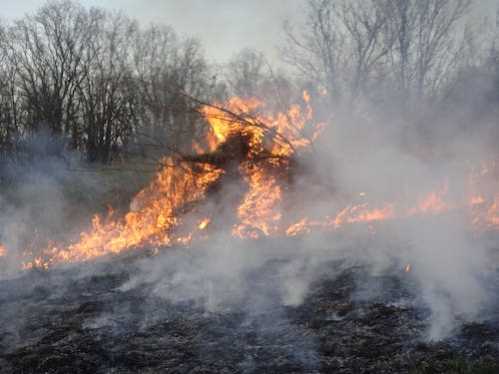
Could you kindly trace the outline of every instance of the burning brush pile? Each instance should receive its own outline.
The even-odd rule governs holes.
[[[18,263],[25,276],[0,283],[0,315],[13,319],[22,312],[23,323],[1,327],[0,363],[14,372],[86,372],[273,372],[402,373],[426,363],[440,372],[462,360],[499,365],[499,318],[496,301],[489,296],[498,290],[499,278],[494,262],[499,224],[499,165],[493,160],[462,162],[451,175],[440,174],[420,188],[396,186],[392,195],[365,192],[327,182],[317,153],[326,132],[335,136],[336,125],[316,120],[311,96],[305,91],[299,103],[282,112],[274,112],[258,99],[231,98],[228,102],[200,106],[207,125],[203,140],[192,144],[192,152],[165,157],[152,181],[134,197],[126,214],[120,215],[111,210],[106,216],[95,215],[89,228],[76,241],[50,243],[45,247],[14,250],[6,243],[0,246],[0,261]],[[133,260],[113,255],[147,253]],[[60,266],[69,263],[82,263],[79,267]],[[109,262],[92,260],[109,257]]]
[[[208,195],[222,189],[225,182],[240,179],[246,184],[240,188],[244,190],[236,205],[231,232],[235,237],[257,239],[263,236],[292,234],[299,231],[297,223],[284,216],[285,196],[290,188],[298,153],[309,151],[312,144],[319,135],[324,124],[314,124],[309,95],[305,92],[303,105],[294,105],[287,112],[275,114],[256,114],[264,108],[264,103],[256,99],[245,100],[235,97],[224,105],[206,105],[201,110],[209,125],[204,144],[193,143],[194,155],[176,155],[163,159],[160,170],[148,186],[138,193],[130,204],[130,211],[123,217],[116,217],[112,210],[107,217],[94,216],[90,230],[81,233],[80,241],[68,245],[52,244],[38,254],[34,251],[24,251],[23,269],[46,268],[62,263],[85,261],[111,254],[116,254],[135,248],[166,247],[176,245],[188,245],[197,240],[206,238],[206,233],[211,226],[217,226],[217,214],[202,204]],[[2,249],[3,256],[9,250]]]

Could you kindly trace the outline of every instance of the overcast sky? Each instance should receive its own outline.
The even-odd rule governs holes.
[[[83,5],[101,6],[110,9],[121,9],[130,16],[138,19],[144,23],[156,22],[169,24],[180,34],[198,37],[202,41],[208,56],[216,61],[224,61],[243,47],[251,47],[262,51],[272,59],[277,59],[276,47],[282,42],[282,24],[285,19],[298,20],[302,19],[305,0],[80,0]],[[0,15],[5,18],[10,19],[21,17],[27,12],[32,12],[45,3],[45,0],[0,0]],[[499,0],[474,0],[482,13],[494,17],[496,8]]]

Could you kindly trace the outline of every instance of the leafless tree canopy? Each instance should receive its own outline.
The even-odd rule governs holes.
[[[390,92],[407,103],[413,99],[433,98],[439,95],[465,59],[470,35],[465,25],[472,4],[469,0],[309,0],[307,22],[304,29],[296,31],[291,24],[286,27],[287,45],[283,52],[286,60],[308,77],[325,86],[334,97],[354,101],[360,94],[379,95],[383,92]]]
[[[407,110],[418,108],[421,103],[440,103],[461,85],[466,72],[481,65],[491,46],[478,43],[477,32],[467,23],[473,4],[471,0],[309,0],[304,4],[307,16],[305,25],[287,24],[284,29],[287,42],[283,50],[283,60],[299,72],[299,76],[292,78],[273,69],[266,58],[257,51],[243,48],[219,71],[208,65],[199,41],[180,37],[168,26],[142,26],[126,15],[97,8],[87,8],[71,0],[48,1],[33,13],[13,22],[0,25],[0,148],[2,156],[26,153],[26,142],[41,131],[57,138],[50,151],[57,155],[67,148],[77,150],[90,162],[110,163],[125,154],[144,153],[148,145],[161,146],[161,152],[177,150],[190,144],[201,128],[195,98],[202,102],[211,102],[231,95],[265,97],[270,104],[286,106],[303,88],[312,87],[326,94],[322,95],[333,104],[347,104],[353,108],[361,101],[381,102]]]
[[[61,146],[82,151],[89,161],[108,163],[123,150],[132,150],[135,144],[143,144],[150,138],[161,138],[171,147],[179,147],[191,136],[197,120],[195,113],[180,92],[203,98],[209,95],[211,85],[206,63],[198,41],[180,39],[171,28],[152,26],[145,29],[123,14],[108,12],[98,8],[87,9],[73,1],[50,1],[34,13],[0,29],[0,139],[3,152],[10,152],[14,148],[22,149],[23,143],[30,135],[43,130],[62,139]]]

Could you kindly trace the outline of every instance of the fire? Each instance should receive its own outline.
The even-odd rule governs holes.
[[[497,195],[496,195],[493,200],[492,204],[490,206],[486,211],[484,220],[486,225],[490,227],[493,226],[491,227],[499,228],[499,196]]]
[[[254,238],[264,235],[278,234],[282,230],[280,205],[284,181],[280,180],[278,173],[271,172],[287,168],[289,159],[297,150],[308,147],[321,129],[315,126],[309,138],[303,134],[312,118],[312,110],[310,106],[310,95],[303,93],[305,111],[300,104],[292,106],[287,112],[273,115],[269,110],[264,115],[265,104],[257,99],[245,100],[235,97],[222,105],[205,106],[201,110],[209,125],[204,145],[193,143],[195,154],[215,153],[236,137],[241,136],[247,143],[248,148],[240,161],[239,172],[249,187],[236,211],[237,222],[232,229],[234,236]],[[170,157],[163,160],[163,166],[152,182],[133,199],[129,212],[120,218],[111,210],[104,218],[97,214],[93,217],[90,229],[81,233],[79,241],[65,246],[58,244],[50,245],[31,260],[23,263],[24,268],[46,268],[64,262],[84,261],[111,254],[117,254],[134,247],[153,246],[188,245],[193,241],[195,230],[204,231],[211,222],[210,218],[203,218],[195,227],[189,228],[189,223],[183,221],[183,216],[193,204],[203,200],[208,189],[222,177],[225,171],[211,162],[191,162]]]
[[[200,230],[205,230],[207,228],[211,221],[209,218],[206,218],[204,219],[199,223],[198,228]]]
[[[24,264],[24,268],[41,267],[45,268],[58,263],[67,262],[83,261],[110,254],[116,254],[128,249],[146,244],[160,246],[176,243],[186,244],[190,242],[190,236],[174,237],[173,229],[182,223],[177,211],[190,203],[198,201],[204,197],[207,188],[219,179],[223,171],[209,164],[193,165],[182,162],[176,165],[172,165],[173,159],[165,159],[163,168],[151,183],[135,197],[131,205],[131,210],[121,219],[115,219],[112,210],[104,220],[98,215],[94,216],[91,229],[81,233],[79,241],[66,247],[52,246],[46,249],[36,258],[32,261]]]
[[[389,204],[381,208],[370,209],[367,203],[359,205],[346,207],[337,214],[334,220],[334,227],[338,228],[346,224],[349,224],[362,222],[366,223],[376,221],[381,221],[393,218],[395,214],[393,205]]]
[[[484,198],[480,195],[476,196],[472,196],[470,199],[470,204],[471,206],[475,206],[480,205],[486,202]]]
[[[302,218],[301,220],[289,226],[286,231],[286,235],[289,236],[296,236],[302,234],[309,233],[311,232],[311,228],[314,224],[307,219],[309,218]]]
[[[234,226],[233,230],[233,234],[242,238],[247,237],[258,238],[261,233],[267,236],[278,233],[279,229],[279,223],[283,215],[279,210],[278,205],[282,197],[282,188],[275,177],[267,175],[262,169],[249,165],[241,166],[241,171],[245,174],[245,178],[249,186],[249,189],[237,211],[238,216],[241,223]]]
[[[222,105],[210,106],[203,108],[203,112],[211,127],[211,132],[208,136],[208,141],[212,149],[227,141],[230,137],[238,134],[248,138],[249,149],[246,161],[240,162],[239,171],[248,186],[248,190],[237,210],[238,223],[234,225],[232,231],[233,235],[242,238],[255,238],[283,233],[281,205],[285,180],[280,174],[289,167],[289,159],[299,150],[309,147],[324,127],[319,124],[312,124],[313,112],[310,103],[311,98],[308,92],[303,92],[304,111],[301,105],[293,105],[285,113],[281,112],[274,115],[268,112],[264,113],[265,104],[257,99],[243,100],[239,98],[233,98],[224,106],[228,111],[221,109]],[[308,130],[312,134],[309,138],[305,134]],[[236,118],[227,112],[236,113]]]
[[[4,245],[0,244],[0,257],[2,257],[6,255],[7,251],[6,247]]]
[[[58,243],[49,245],[35,256],[33,250],[25,251],[23,268],[48,268],[60,263],[84,261],[112,254],[118,254],[133,248],[152,246],[156,254],[159,247],[190,244],[208,234],[207,229],[217,217],[197,209],[212,188],[228,174],[235,172],[246,187],[239,202],[233,207],[233,221],[228,228],[236,238],[255,239],[267,236],[294,236],[307,234],[315,230],[338,230],[348,225],[364,225],[374,234],[376,224],[382,221],[428,215],[440,215],[456,210],[469,210],[471,226],[478,229],[499,229],[499,194],[491,196],[480,188],[482,179],[491,177],[495,164],[481,164],[479,169],[471,172],[469,180],[469,199],[461,203],[450,198],[448,180],[433,191],[421,192],[419,200],[374,202],[366,192],[352,193],[352,199],[362,199],[360,204],[350,203],[322,217],[303,217],[289,205],[290,183],[293,164],[298,153],[308,151],[326,126],[314,121],[311,95],[304,91],[300,104],[293,105],[285,111],[274,113],[263,101],[256,99],[231,98],[225,103],[204,106],[200,110],[207,123],[205,139],[192,145],[194,157],[168,157],[163,160],[161,167],[150,184],[137,194],[131,203],[129,212],[121,216],[111,210],[106,216],[95,215],[88,230],[82,232],[76,242],[65,245]],[[0,245],[0,256],[5,256],[6,248]],[[412,267],[409,263],[404,270],[409,273]]]
[[[424,198],[419,202],[418,206],[414,208],[409,211],[409,215],[428,214],[442,214],[450,209],[449,205],[444,201],[444,197],[448,191],[448,187],[446,183],[443,187],[436,191],[431,192]]]
[[[211,128],[207,136],[208,149],[213,152],[232,135],[242,133],[246,135],[250,135],[250,142],[254,148],[257,143],[262,140],[264,133],[260,126],[252,117],[248,116],[263,105],[261,101],[254,99],[244,100],[238,97],[232,97],[225,106],[206,106],[201,109],[202,113],[209,122]],[[233,117],[228,111],[239,114],[243,116],[239,120]],[[221,108],[227,108],[227,111]]]

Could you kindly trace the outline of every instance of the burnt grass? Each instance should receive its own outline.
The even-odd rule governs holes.
[[[153,284],[144,283],[131,287],[123,287],[139,270],[137,263],[145,259],[132,256],[48,271],[31,271],[15,278],[0,280],[0,373],[415,373],[499,373],[499,323],[493,318],[473,323],[462,324],[451,337],[433,343],[423,337],[429,322],[429,310],[419,305],[413,285],[399,268],[377,276],[368,274],[363,267],[332,261],[323,266],[330,269],[313,282],[302,303],[287,306],[275,290],[273,277],[286,260],[271,260],[244,275],[248,284],[243,296],[226,308],[211,312],[192,300],[170,301],[155,294]],[[158,257],[168,262],[169,251],[164,251]],[[153,258],[144,261],[157,261]]]

